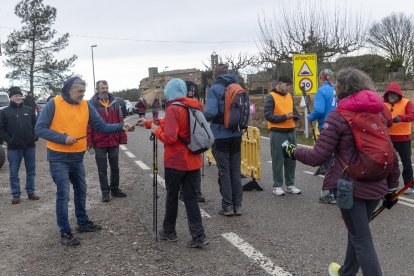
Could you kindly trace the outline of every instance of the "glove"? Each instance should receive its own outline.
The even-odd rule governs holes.
[[[395,194],[395,191],[391,192],[389,192],[384,196],[383,201],[383,206],[387,208],[387,209],[391,209],[398,201],[398,198],[397,198],[393,200],[392,198]]]
[[[398,116],[397,116],[393,118],[393,122],[396,123],[400,122],[401,120],[402,119]]]
[[[296,150],[296,146],[293,144],[290,144],[286,145],[282,145],[282,151],[285,158],[289,158],[294,159],[294,151]]]
[[[299,115],[294,114],[293,116],[293,120],[296,121],[300,120],[299,119]]]

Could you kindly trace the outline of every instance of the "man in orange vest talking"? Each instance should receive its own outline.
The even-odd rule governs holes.
[[[133,130],[128,124],[121,123],[115,124],[106,124],[92,106],[83,99],[85,92],[85,82],[78,77],[72,77],[65,81],[60,95],[49,101],[42,111],[35,127],[35,134],[48,141],[47,142],[47,156],[50,166],[51,176],[57,187],[56,200],[56,211],[57,223],[60,229],[61,237],[61,244],[68,246],[72,246],[80,244],[79,240],[72,234],[68,216],[68,206],[70,190],[70,182],[73,186],[75,211],[78,227],[75,229],[79,232],[93,232],[101,230],[101,226],[94,223],[89,218],[86,211],[86,193],[87,187],[85,179],[85,170],[83,162],[84,155],[87,148],[87,131],[88,123],[98,131],[102,133],[114,133]]]
[[[299,114],[294,106],[293,98],[289,91],[290,87],[292,84],[292,79],[288,76],[280,76],[276,87],[266,97],[264,105],[264,112],[265,118],[268,122],[268,127],[270,134],[270,141],[272,162],[273,180],[273,193],[279,196],[285,195],[285,192],[282,187],[285,182],[287,192],[293,194],[300,194],[302,191],[294,186],[296,161],[289,158],[285,158],[282,151],[280,149],[280,145],[286,141],[292,144],[296,145],[295,121],[299,120]]]
[[[389,133],[395,149],[396,149],[400,157],[403,167],[402,175],[404,183],[406,184],[413,180],[413,172],[411,160],[411,153],[412,155],[411,145],[412,121],[414,121],[414,107],[411,101],[403,96],[400,85],[395,82],[391,82],[387,87],[383,97],[385,104],[392,114],[393,124],[389,129]],[[407,190],[407,194],[414,194],[414,190],[412,187]]]

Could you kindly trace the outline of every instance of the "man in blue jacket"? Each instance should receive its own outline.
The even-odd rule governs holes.
[[[60,95],[49,101],[42,111],[35,127],[35,133],[47,141],[47,159],[50,164],[50,170],[52,178],[55,183],[57,188],[56,199],[56,211],[57,223],[60,229],[61,237],[61,244],[68,246],[80,245],[79,241],[72,233],[68,216],[68,206],[70,190],[70,182],[73,186],[75,212],[78,226],[76,230],[79,232],[93,232],[101,230],[103,228],[89,219],[86,210],[86,193],[87,187],[85,177],[85,170],[83,162],[84,155],[87,147],[87,126],[89,124],[99,132],[104,133],[112,133],[133,130],[128,124],[121,123],[115,124],[106,124],[99,115],[90,103],[83,100],[86,85],[84,81],[77,77],[72,77],[65,81]]]
[[[217,163],[219,174],[218,182],[220,187],[220,192],[222,196],[222,207],[219,213],[225,216],[242,215],[242,200],[243,190],[241,182],[241,148],[242,132],[230,130],[224,127],[224,94],[228,85],[237,82],[235,74],[229,73],[227,65],[223,64],[218,64],[214,69],[213,76],[215,80],[214,84],[209,88],[206,103],[204,115],[208,121],[211,121],[211,129],[215,138],[215,143],[213,144],[212,151]]]
[[[337,97],[336,99],[333,83],[334,78],[332,70],[328,69],[325,69],[320,72],[319,76],[319,80],[320,86],[316,93],[314,100],[314,111],[309,115],[308,120],[311,122],[317,120],[318,122],[318,128],[319,132],[323,131],[323,126],[328,115],[332,111],[336,109],[337,103]],[[324,196],[319,198],[320,203],[336,204],[335,197],[335,191],[330,189],[330,193]],[[318,169],[314,175],[324,174],[329,167],[331,163],[332,159],[330,158],[323,163]]]

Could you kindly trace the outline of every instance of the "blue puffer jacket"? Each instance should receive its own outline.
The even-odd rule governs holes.
[[[326,82],[318,89],[314,99],[314,111],[309,115],[308,120],[311,121],[318,120],[318,128],[320,131],[329,113],[335,109],[337,105],[337,100],[335,96],[334,86],[328,82]]]
[[[208,121],[212,121],[211,126],[212,133],[214,134],[215,139],[220,139],[234,137],[240,137],[243,133],[240,131],[235,131],[224,128],[222,123],[214,122],[218,119],[224,117],[224,97],[226,86],[232,83],[236,83],[236,77],[234,73],[230,73],[228,74],[224,74],[217,77],[214,84],[209,88],[207,96],[204,115]]]

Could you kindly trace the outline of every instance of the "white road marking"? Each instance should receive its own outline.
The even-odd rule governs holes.
[[[259,136],[263,139],[265,139],[269,140],[270,138],[269,137],[261,136]]]
[[[398,201],[399,205],[400,204],[414,208],[414,204],[408,203],[402,201]]]
[[[135,162],[141,169],[146,170],[150,170],[150,169],[146,164],[139,160],[136,160]]]
[[[211,216],[206,212],[202,209],[200,207],[201,216],[204,218],[211,218]]]
[[[412,203],[414,203],[414,200],[412,199],[406,198],[408,197],[399,196],[398,199],[401,200],[406,201]]]
[[[270,159],[269,161],[265,161],[268,163],[272,164],[272,161]]]
[[[248,257],[260,266],[264,270],[271,275],[282,276],[286,276],[291,275],[290,273],[285,271],[280,267],[273,264],[271,260],[255,249],[248,243],[246,242],[233,232],[223,233],[222,236],[241,251]]]
[[[128,157],[132,158],[136,158],[134,157],[136,156],[129,151],[125,151],[125,153]]]
[[[302,171],[307,174],[314,175],[314,172],[306,171]],[[318,175],[319,177],[323,178],[326,176],[322,175]]]
[[[123,150],[126,151],[127,150],[126,146],[122,145],[118,146]]]

